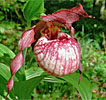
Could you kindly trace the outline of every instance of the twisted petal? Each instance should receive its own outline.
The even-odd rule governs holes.
[[[28,48],[33,42],[35,42],[36,39],[37,41],[40,37],[40,31],[44,26],[45,22],[43,21],[41,21],[35,25],[31,28],[27,30],[24,32],[23,33],[19,42],[19,48],[20,52],[15,56],[11,63],[10,68],[11,73],[11,77],[7,83],[8,95],[7,93],[6,99],[13,86],[13,76],[20,68],[23,64],[24,60],[22,53],[22,51],[24,48]],[[36,37],[35,35],[36,33]]]
[[[19,49],[22,50],[25,48],[27,48],[35,41],[34,36],[35,35],[34,28],[27,30],[23,33],[21,38],[19,42]]]
[[[34,37],[35,31],[34,33],[34,28],[30,28],[32,29],[27,30],[23,33],[21,38],[19,42],[19,48],[20,52],[15,56],[11,63],[10,68],[11,73],[11,77],[7,83],[8,95],[7,93],[6,99],[13,86],[13,76],[20,68],[23,64],[24,60],[22,53],[22,51],[24,48],[28,48],[35,40]]]
[[[5,98],[6,99],[13,86],[13,78],[11,77],[7,83],[7,86],[6,84],[8,91],[8,92]]]
[[[22,53],[22,51],[20,51],[15,57],[12,61],[10,67],[12,77],[20,68],[23,64],[24,60]]]
[[[11,73],[11,77],[7,83],[7,86],[6,84],[8,91],[8,93],[6,97],[7,97],[13,86],[13,76],[20,68],[23,64],[24,60],[22,53],[22,51],[20,51],[14,58],[11,63],[10,67]]]
[[[45,23],[44,21],[41,21],[35,25],[31,28],[29,29],[24,32],[23,33],[19,42],[19,50],[24,50],[22,49],[27,48],[34,42],[35,42],[36,39],[37,41],[39,37],[40,39],[40,30],[44,27]],[[35,36],[35,34],[36,34],[36,35]]]

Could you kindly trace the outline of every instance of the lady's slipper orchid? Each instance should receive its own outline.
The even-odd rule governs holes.
[[[20,51],[15,57],[12,61],[10,66],[11,76],[11,77],[7,83],[8,92],[7,96],[8,95],[13,86],[13,76],[20,68],[23,64],[24,60],[22,53],[22,51],[24,48],[28,48],[32,43],[36,44],[34,46],[34,54],[36,59],[38,63],[45,71],[54,76],[62,76],[75,72],[78,68],[81,74],[82,70],[82,67],[80,62],[81,56],[80,50],[81,52],[81,50],[79,42],[74,37],[75,30],[74,29],[71,25],[72,23],[77,21],[81,19],[87,17],[91,17],[92,19],[92,16],[89,16],[83,9],[82,4],[81,6],[80,2],[78,6],[71,9],[65,9],[58,11],[53,14],[45,16],[40,16],[43,20],[39,22],[31,28],[27,30],[24,32],[23,33],[19,42],[19,49]],[[64,27],[64,26],[68,28],[70,31],[71,32],[71,36],[63,32],[59,33],[60,30],[59,27]],[[79,81],[80,83],[81,78],[81,76]]]

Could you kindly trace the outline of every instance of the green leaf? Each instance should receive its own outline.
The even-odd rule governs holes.
[[[39,14],[43,13],[44,9],[44,1],[42,0],[29,0],[25,5],[24,10],[23,8],[23,13],[26,20],[29,22],[33,19],[31,18],[34,18],[35,15],[37,18]]]
[[[66,83],[66,81],[61,79],[62,78],[58,78],[50,75],[47,77],[45,77],[43,81],[55,83]]]
[[[15,56],[15,55],[9,48],[4,45],[0,43],[0,56],[1,58],[4,54],[8,54],[12,60]]]
[[[82,75],[82,79],[80,84],[78,84],[79,78],[80,78],[80,74],[76,73],[71,74],[63,77],[60,77],[65,80],[69,83],[70,83],[74,86],[76,87],[76,88],[79,92],[81,96],[82,100],[91,100],[92,94],[90,81],[85,77]]]
[[[10,72],[9,67],[6,65],[2,63],[0,63],[0,75],[1,75],[7,80],[9,80],[10,76],[11,76],[9,72]]]
[[[11,76],[9,67],[6,65],[2,63],[0,63],[0,75],[2,76],[7,80],[9,80],[10,76]],[[14,80],[18,81],[17,80],[17,79],[14,75]]]
[[[0,51],[0,57],[3,57],[4,55],[2,51]]]
[[[15,94],[18,98],[19,99],[25,99],[23,100],[28,99],[30,100],[31,96],[31,94],[36,86],[37,86],[44,77],[45,76],[39,76],[28,80],[17,82],[15,82],[13,90],[14,96]]]
[[[40,68],[36,70],[32,69],[34,68],[30,68],[26,70],[25,71],[26,80],[36,77],[41,75],[44,71]]]
[[[0,21],[4,19],[5,17],[4,16],[0,16]]]

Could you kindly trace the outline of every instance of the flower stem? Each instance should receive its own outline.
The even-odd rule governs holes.
[[[25,48],[24,57],[24,72],[26,68],[25,67],[25,62],[26,58],[27,48]],[[27,21],[27,28],[28,30],[31,26],[31,21]]]
[[[26,57],[27,49],[26,47],[24,54],[24,72],[25,70],[25,63]]]
[[[31,26],[31,21],[27,21],[27,28],[28,30]]]

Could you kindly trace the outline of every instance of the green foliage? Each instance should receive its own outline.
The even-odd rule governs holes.
[[[14,85],[13,90],[14,96],[15,94],[18,98],[19,99],[30,99],[31,97],[32,92],[34,89],[40,82],[44,77],[45,76],[40,76],[32,78],[31,79],[20,82],[16,82]],[[13,99],[13,98],[12,97],[12,99]],[[14,99],[15,99],[15,98],[14,97]]]
[[[10,70],[8,66],[2,63],[0,63],[0,75],[2,76],[7,80],[9,80],[10,76],[11,76],[10,73],[7,73],[11,71]]]
[[[40,14],[44,12],[44,1],[42,0],[29,0],[25,5],[24,10],[23,8],[23,13],[25,18],[28,22],[32,20],[32,18],[35,18],[36,16],[36,19],[40,17],[38,17],[39,15]]]
[[[87,77],[91,80],[92,86],[92,90],[99,91],[99,90],[104,91],[105,94],[105,88],[104,86],[102,87],[98,87],[99,85],[103,85],[105,82],[106,84],[106,77],[105,79],[106,73],[106,61],[105,63],[106,59],[106,56],[105,51],[102,50],[100,45],[97,41],[97,40],[87,38],[90,36],[88,35],[84,35],[83,38],[79,38],[79,39],[81,46],[81,51],[82,49],[81,53],[82,57],[81,55],[81,60],[83,67],[85,73]],[[99,93],[101,94],[98,94],[100,99],[104,98],[99,96],[104,94]],[[93,94],[93,98],[96,98],[96,96],[94,92]],[[86,33],[81,33],[82,35]],[[78,34],[80,34],[79,32]]]
[[[44,77],[43,74],[42,76],[38,76],[30,79],[28,80],[22,81],[22,82],[17,80],[17,79],[14,75],[14,80],[16,81],[14,85],[13,89],[10,94],[10,98],[15,99],[16,99],[16,97],[17,95],[17,98],[23,99],[27,99],[30,98],[31,94],[33,90]],[[9,67],[1,63],[0,64],[0,80],[3,82],[0,83],[1,85],[0,86],[4,86],[2,87],[1,87],[0,91],[0,95],[4,97],[5,97],[5,94],[4,94],[6,91],[6,83],[8,79],[9,81],[10,75],[11,74],[7,72],[9,72]]]
[[[15,56],[15,54],[8,48],[2,44],[0,42],[0,57],[4,56],[4,54],[8,54],[12,60]]]

